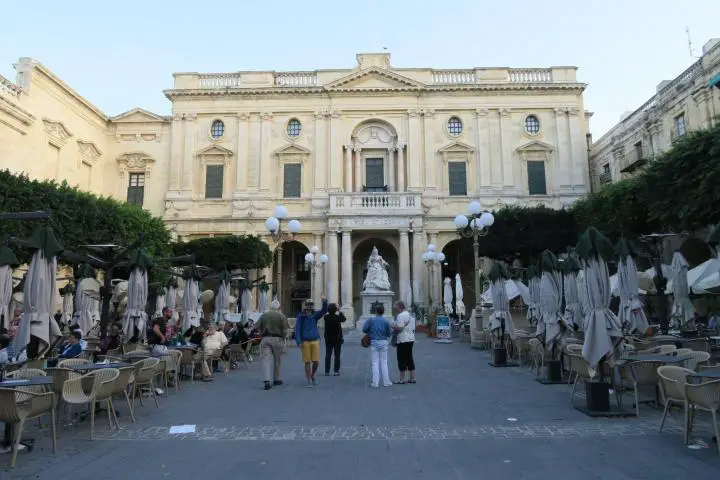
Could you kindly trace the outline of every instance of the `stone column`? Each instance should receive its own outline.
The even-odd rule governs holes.
[[[556,145],[555,154],[556,162],[554,171],[554,175],[557,180],[558,185],[561,190],[569,190],[571,185],[570,170],[570,150],[567,117],[567,108],[554,108],[556,132]]]
[[[476,173],[477,177],[476,184],[476,191],[479,195],[483,189],[491,186],[492,172],[492,166],[490,150],[489,136],[488,113],[488,109],[478,109],[475,111],[476,115],[477,142],[476,147]]]
[[[318,247],[321,250],[317,256],[315,266],[313,267],[315,272],[314,282],[312,286],[312,297],[317,305],[318,305],[323,294],[323,273],[324,268],[319,261],[319,255],[324,254],[322,233],[316,232],[314,235],[314,241],[313,245]]]
[[[406,190],[405,179],[405,172],[404,149],[403,151],[405,145],[401,143],[398,143],[398,159],[397,163],[398,179],[398,186],[397,190],[400,192],[404,192]]]
[[[387,165],[388,171],[388,191],[392,192],[396,191],[395,178],[394,152],[394,150],[396,149],[392,147],[388,149],[388,167]]]
[[[354,148],[355,155],[354,160],[355,182],[355,192],[362,192],[363,190],[362,185],[363,187],[362,164],[363,166],[362,157],[362,149],[358,147]]]
[[[176,195],[180,188],[181,171],[183,166],[184,138],[184,127],[181,114],[174,114],[172,123],[171,138],[170,171],[169,188],[168,195],[171,191]]]
[[[428,289],[432,294],[433,305],[437,306],[442,305],[442,301],[438,280],[439,277],[442,284],[442,274],[441,265],[436,262],[431,270],[430,283]],[[429,243],[436,246],[436,252],[439,252],[437,241],[437,231],[428,232],[429,238]]]
[[[274,162],[272,161],[271,142],[272,120],[273,114],[269,112],[261,113],[261,135],[260,154],[261,168],[259,169],[260,181],[260,191],[270,193],[271,189],[271,179],[281,174],[274,167]]]
[[[584,112],[577,108],[569,109],[568,121],[569,125],[569,143],[571,147],[570,160],[570,174],[571,184],[573,191],[584,192],[585,186],[589,183],[588,160],[587,141],[585,137],[581,123],[583,119]],[[553,172],[545,172],[548,176]]]
[[[352,149],[352,145],[348,144],[344,146],[345,150],[344,161],[344,190],[347,194],[352,191],[352,155],[353,157]]]
[[[501,147],[502,155],[501,159],[502,165],[502,169],[503,185],[504,189],[516,189],[517,185],[515,179],[514,174],[512,148],[511,113],[509,109],[504,108],[499,110],[501,135]]]
[[[248,157],[249,127],[248,123],[249,115],[246,113],[240,113],[237,117],[237,142],[236,165],[235,196],[240,196],[247,190],[248,184]]]
[[[328,184],[330,191],[342,191],[343,183],[343,173],[344,169],[340,167],[341,162],[335,160],[341,153],[342,148],[341,137],[341,112],[337,111],[330,111],[330,131],[328,137]]]
[[[190,198],[193,191],[193,176],[192,174],[196,149],[197,114],[185,114],[185,147],[183,159],[182,176],[181,186],[182,192],[182,196]]]
[[[247,177],[248,191],[257,192],[259,188],[259,180],[261,165],[261,150],[262,122],[261,117],[253,115],[248,124],[249,135],[248,152],[248,166]],[[251,138],[252,143],[249,142]]]
[[[317,195],[325,190],[327,185],[326,168],[327,163],[326,160],[325,140],[326,132],[325,112],[315,112],[314,116],[315,120],[315,145],[313,153],[314,157],[313,168],[313,179],[314,190],[313,195]]]
[[[491,178],[490,183],[494,191],[502,188],[503,179],[502,172],[503,167],[502,160],[502,141],[500,123],[500,112],[496,112],[488,119],[489,127],[489,147],[491,167]]]
[[[413,298],[415,303],[427,305],[425,294],[428,290],[424,287],[426,271],[424,263],[422,259],[422,255],[426,250],[426,240],[424,232],[418,229],[414,229],[412,243],[412,278]]]
[[[354,322],[353,296],[352,273],[352,258],[351,235],[351,231],[345,229],[342,233],[342,278],[341,282],[342,304],[341,310],[352,325]]]
[[[333,230],[329,230],[327,234],[328,238],[328,253],[329,261],[327,267],[328,271],[327,280],[327,288],[326,295],[329,301],[329,302],[340,303],[338,296],[338,279],[339,265],[341,261],[338,251],[338,242],[337,233]]]
[[[408,287],[411,286],[410,282],[411,268],[409,239],[408,234],[408,230],[404,229],[400,229],[399,234],[399,284],[399,299],[405,301],[407,297]]]
[[[409,139],[407,157],[408,164],[412,166],[408,170],[408,191],[415,192],[419,192],[423,191],[423,177],[425,169],[423,159],[423,150],[421,126],[420,118],[421,114],[421,110],[408,110]]]
[[[435,191],[437,190],[437,167],[433,130],[434,117],[435,113],[434,110],[424,110],[424,126],[425,148],[424,167],[426,172],[425,181],[426,190]]]

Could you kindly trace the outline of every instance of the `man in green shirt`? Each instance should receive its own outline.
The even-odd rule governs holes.
[[[280,379],[280,372],[284,341],[285,341],[288,325],[286,316],[280,310],[280,305],[278,301],[274,300],[271,305],[271,310],[262,314],[258,320],[256,327],[262,338],[260,346],[261,352],[264,381],[264,389],[268,390],[275,386],[283,385]]]

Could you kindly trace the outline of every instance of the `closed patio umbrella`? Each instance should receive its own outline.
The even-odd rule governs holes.
[[[230,298],[230,281],[231,277],[229,271],[223,270],[220,274],[219,279],[220,281],[215,299],[215,313],[217,317],[217,321],[228,321],[230,312],[229,308]]]
[[[163,287],[161,287],[156,289],[156,297],[155,308],[153,318],[161,318],[163,309],[164,309],[167,302],[166,299],[166,294],[167,290]]]
[[[241,306],[241,311],[243,315],[245,323],[249,318],[248,314],[250,310],[252,300],[252,296],[249,288],[243,288],[242,290],[240,302]]]
[[[134,329],[137,329],[138,339],[145,339],[148,316],[146,311],[148,295],[148,271],[152,266],[152,262],[143,249],[140,248],[130,253],[130,265],[131,271],[128,281],[127,306],[124,314],[123,327],[124,337],[126,342],[130,340],[134,335]]]
[[[577,274],[580,269],[580,265],[575,255],[569,255],[561,264],[562,278],[565,302],[565,310],[563,316],[566,324],[573,329],[578,329],[582,327],[582,310],[578,293]]]
[[[622,342],[622,326],[615,315],[609,308],[611,297],[608,267],[606,263],[614,257],[614,248],[610,241],[594,227],[590,227],[581,235],[576,248],[583,270],[582,281],[578,281],[578,287],[584,290],[580,293],[581,303],[584,295],[587,302],[584,323],[585,336],[582,353],[583,357],[589,364],[592,369],[597,369],[598,364],[602,361],[612,360],[612,356]]]
[[[461,319],[466,314],[465,305],[463,300],[464,294],[460,275],[459,273],[455,275],[455,283],[456,313]],[[407,303],[408,307],[411,303]]]
[[[78,282],[77,294],[75,296],[75,310],[73,318],[80,328],[84,335],[87,335],[99,320],[99,315],[97,311],[97,300],[100,295],[100,282],[96,279],[92,277],[87,277]]]
[[[0,249],[0,327],[9,328],[12,320],[10,313],[10,304],[12,300],[12,295],[13,283],[12,276],[13,268],[17,267],[19,263],[16,257],[10,248],[3,245]]]
[[[179,319],[179,315],[177,311],[177,306],[178,286],[176,280],[172,279],[165,288],[165,306],[172,310],[172,324],[176,324]]]
[[[672,281],[673,302],[672,307],[671,318],[676,326],[682,327],[690,320],[694,317],[694,308],[689,296],[689,290],[687,276],[689,266],[682,253],[676,251],[673,256],[671,266],[673,274]]]
[[[516,337],[515,330],[510,311],[509,302],[506,286],[508,274],[504,266],[500,262],[495,262],[490,272],[489,277],[491,284],[491,294],[493,306],[493,312],[490,317],[489,327],[499,341],[502,341],[504,335],[508,335],[513,341]]]
[[[638,334],[643,335],[646,333],[649,326],[643,307],[642,303],[639,298],[638,273],[635,258],[637,254],[633,245],[623,237],[615,248],[618,255],[618,294],[620,301],[618,315],[618,319],[626,334]]]
[[[202,318],[201,313],[200,294],[198,281],[201,278],[199,272],[195,266],[191,265],[184,270],[183,277],[185,280],[185,286],[183,296],[183,308],[184,312],[183,316],[182,329],[183,333],[191,327],[199,327]]]
[[[534,265],[530,265],[527,270],[528,278],[529,301],[527,304],[528,308],[527,313],[527,317],[530,325],[536,325],[540,320],[539,308],[540,288],[540,277],[537,269]],[[538,325],[537,331],[539,332],[541,329]],[[544,326],[542,329],[544,333]]]
[[[61,321],[63,324],[68,325],[71,323],[73,317],[74,303],[74,287],[72,283],[68,283],[61,291],[63,300],[62,304]]]
[[[443,283],[444,283],[443,292],[443,302],[444,310],[447,315],[451,315],[453,312],[453,295],[451,283],[451,279],[449,277],[445,277]]]
[[[562,275],[559,270],[559,265],[557,257],[550,250],[546,250],[541,254],[540,265],[541,272],[540,287],[540,299],[539,303],[542,322],[545,328],[544,340],[546,349],[550,352],[554,360],[556,352],[556,347],[559,342],[562,332],[562,316],[561,312],[562,304]]]
[[[263,281],[258,286],[259,295],[258,300],[258,308],[259,312],[263,313],[269,310],[269,284]]]
[[[28,358],[37,358],[42,356],[49,348],[56,338],[61,337],[61,332],[51,312],[53,298],[56,291],[56,257],[63,249],[50,226],[45,226],[36,228],[28,245],[35,250],[25,279],[24,292],[24,305],[23,312],[13,345],[14,350],[17,354],[28,346]]]

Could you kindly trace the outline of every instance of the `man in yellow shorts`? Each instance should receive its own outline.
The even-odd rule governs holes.
[[[303,311],[296,317],[295,338],[297,345],[301,348],[307,381],[307,387],[312,388],[316,383],[315,375],[320,361],[320,334],[317,326],[318,320],[324,316],[327,312],[328,303],[327,299],[323,297],[321,310],[314,311],[314,304],[312,300],[307,300],[304,302]]]

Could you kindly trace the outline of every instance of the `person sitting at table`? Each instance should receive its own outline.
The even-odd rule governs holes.
[[[245,326],[242,322],[238,322],[233,325],[229,332],[229,343],[232,345],[241,345],[246,357],[248,361],[252,362],[252,358],[250,354],[250,343],[248,334],[246,330],[245,331]],[[236,367],[237,365],[232,366]]]
[[[81,333],[77,331],[71,331],[68,343],[62,347],[62,351],[57,358],[51,358],[47,360],[47,367],[51,368],[56,367],[60,360],[74,358],[78,357],[83,351],[80,344],[81,338]]]
[[[202,348],[205,353],[206,357],[211,357],[219,352],[223,352],[225,348],[228,344],[228,340],[223,332],[218,330],[216,325],[213,323],[209,323],[207,334],[205,337],[202,344]]]
[[[10,353],[11,345],[11,339],[6,335],[2,335],[0,338],[0,364],[8,363],[11,357]]]
[[[120,344],[119,335],[119,330],[116,325],[110,325],[105,336],[97,347],[98,353],[105,355],[109,350],[113,350],[119,348]]]
[[[83,333],[78,323],[74,324],[70,326],[70,331],[73,332],[78,332],[80,335],[80,345],[83,351],[87,349],[87,343],[83,338]]]
[[[201,347],[202,343],[205,336],[205,330],[201,327],[191,327],[185,332],[184,337],[187,344],[194,347]]]

